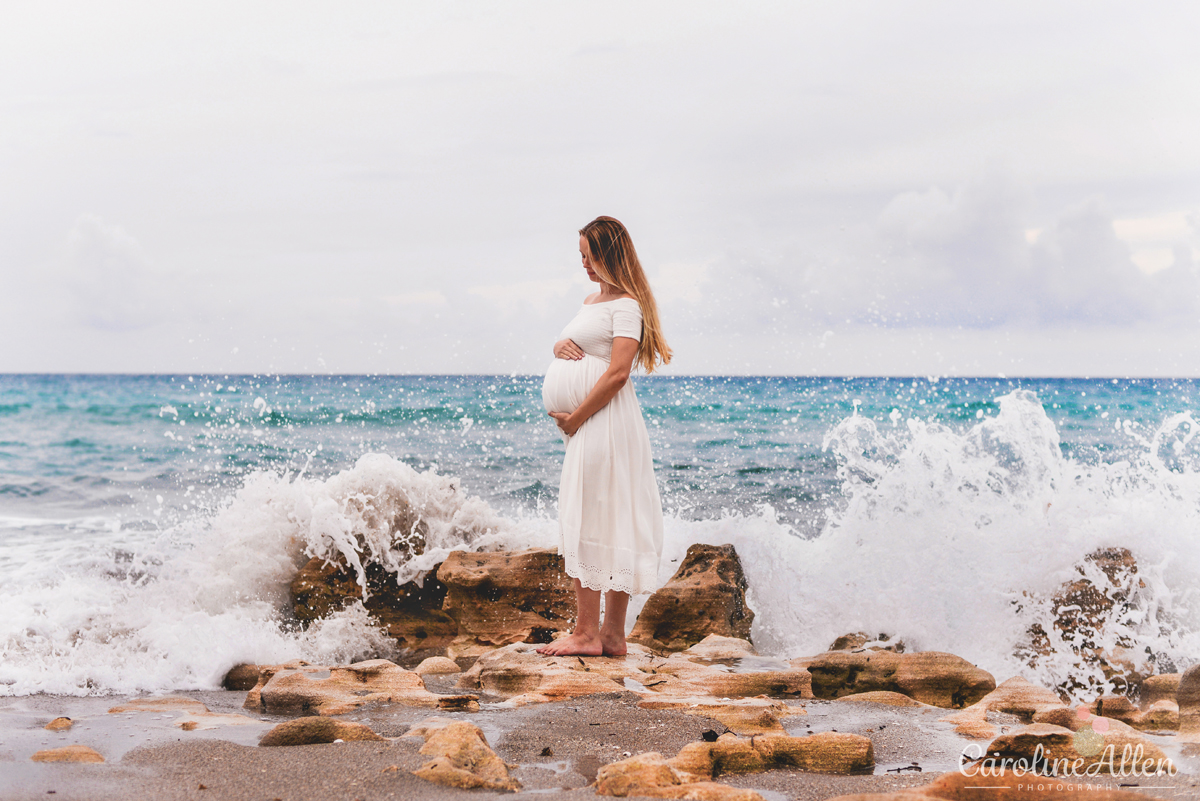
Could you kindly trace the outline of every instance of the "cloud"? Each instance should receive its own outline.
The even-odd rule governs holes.
[[[150,266],[140,243],[118,226],[108,225],[98,216],[87,213],[78,219],[68,235],[65,269],[65,284],[78,319],[89,326],[107,331],[126,331],[149,327],[161,319],[161,278]]]

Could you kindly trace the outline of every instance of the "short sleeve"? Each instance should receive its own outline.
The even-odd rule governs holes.
[[[642,315],[639,304],[630,298],[630,302],[616,301],[614,305],[612,314],[613,332],[613,337],[626,337],[641,341],[643,324]]]

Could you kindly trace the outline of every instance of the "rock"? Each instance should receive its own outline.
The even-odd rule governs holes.
[[[74,722],[70,717],[57,717],[50,722],[44,727],[46,730],[57,731],[64,731],[70,729]]]
[[[1076,731],[1052,724],[1036,723],[998,737],[989,744],[986,750],[989,757],[1023,759],[1030,765],[1039,753],[1051,762],[1043,769],[1050,770],[1056,760],[1067,760],[1058,771],[1059,775],[1069,768],[1077,775],[1091,769],[1122,776],[1122,754],[1140,754],[1137,764],[1140,770],[1144,760],[1151,760],[1164,767],[1168,764],[1166,756],[1158,746],[1142,737],[1129,727],[1113,722],[1102,732],[1098,725],[1094,730],[1089,724]],[[1133,762],[1124,765],[1124,775],[1128,776],[1133,768]],[[1108,720],[1093,718],[1093,722]]]
[[[840,636],[829,646],[828,651],[886,650],[902,654],[905,650],[905,644],[901,641],[891,642],[890,636],[886,634],[881,634],[873,640],[869,635],[863,632],[857,632]]]
[[[1081,667],[1099,668],[1107,684],[1121,694],[1134,691],[1145,677],[1132,658],[1132,654],[1120,648],[1108,653],[1098,645],[1106,639],[1105,632],[1108,620],[1118,618],[1129,610],[1130,599],[1135,590],[1145,585],[1137,575],[1137,564],[1131,552],[1124,548],[1104,548],[1087,555],[1082,564],[1075,568],[1080,577],[1063,585],[1049,600],[1050,611],[1053,616],[1054,639],[1065,643],[1075,654]],[[1035,624],[1028,630],[1029,646],[1024,655],[1031,667],[1036,667],[1041,659],[1054,653],[1057,647],[1042,624]],[[1078,676],[1088,676],[1088,671],[1074,671],[1054,689],[1064,694],[1074,696],[1096,694],[1104,689],[1094,677],[1082,682]]]
[[[518,791],[522,784],[509,776],[507,766],[489,746],[481,730],[472,724],[461,721],[440,722],[436,725],[427,727],[422,731],[426,741],[420,750],[420,754],[434,758],[413,772],[417,777],[447,786],[464,789],[480,788],[503,791]]]
[[[259,666],[252,664],[239,664],[228,671],[222,681],[223,689],[234,691],[248,691],[254,688],[259,679]]]
[[[458,626],[452,617],[442,610],[447,588],[436,576],[436,568],[427,572],[420,585],[415,581],[397,584],[395,575],[376,562],[368,562],[364,569],[366,588],[365,596],[356,574],[342,559],[332,563],[318,558],[308,561],[291,582],[294,615],[301,621],[308,622],[325,617],[350,603],[361,601],[368,612],[404,650],[415,654],[443,651],[458,635]]]
[[[518,552],[452,552],[437,571],[437,577],[447,587],[444,611],[457,622],[458,636],[447,651],[450,657],[477,655],[493,648],[519,642],[549,643],[556,633],[572,630],[575,617],[575,598],[573,580],[564,573],[562,558],[552,550],[532,549]]]
[[[38,751],[30,758],[36,762],[64,762],[87,763],[102,763],[106,760],[101,755],[90,747],[79,745],[72,745],[65,747]]]
[[[348,741],[381,741],[385,740],[364,724],[337,720],[328,717],[310,716],[295,719],[277,725],[263,736],[258,743],[262,747],[290,746],[314,744],[332,743],[336,740]]]
[[[175,711],[183,713],[206,713],[210,711],[202,702],[183,696],[160,696],[134,699],[113,707],[107,711],[111,714],[134,712],[168,712]]]
[[[780,721],[785,716],[808,714],[802,707],[793,707],[781,701],[764,698],[749,698],[719,701],[709,697],[693,696],[657,698],[647,693],[637,706],[644,709],[671,709],[685,714],[713,719],[725,726],[729,731],[742,736],[758,735],[768,733],[786,733]]]
[[[438,656],[434,656],[425,659],[412,670],[419,675],[431,675],[452,674],[462,672],[461,667],[453,660],[446,657]]]
[[[746,603],[747,580],[734,546],[728,544],[717,546],[696,544],[689,547],[687,553],[674,576],[648,599],[637,620],[629,640],[658,650],[677,651],[685,650],[712,634],[749,640],[754,615]]]
[[[1058,695],[1045,688],[1033,684],[1018,675],[1004,682],[973,705],[956,714],[941,718],[940,721],[954,723],[957,733],[976,739],[987,739],[995,736],[996,730],[987,720],[987,712],[1002,712],[1015,715],[1025,722],[1034,722],[1036,714],[1049,710],[1065,708]]]
[[[1176,695],[1181,677],[1181,673],[1170,673],[1168,674],[1158,674],[1146,677],[1141,684],[1138,699],[1139,706],[1143,709],[1147,709],[1160,700],[1176,701]]]
[[[1131,723],[1133,727],[1143,731],[1154,731],[1173,730],[1177,731],[1180,727],[1180,719],[1178,706],[1174,700],[1163,699],[1155,702],[1146,710],[1139,713]]]
[[[901,707],[925,707],[929,706],[903,694],[889,691],[873,691],[871,692],[857,693],[837,698],[838,701],[846,701],[876,703]]]
[[[870,773],[874,766],[873,749],[869,739],[859,735],[830,732],[806,737],[793,737],[783,734],[770,734],[749,738],[726,734],[711,742],[689,743],[672,759],[665,759],[658,753],[642,754],[604,766],[597,773],[596,792],[601,795],[679,798],[741,798],[732,789],[710,781],[720,775],[750,773],[777,768],[796,768],[808,771],[844,774]],[[695,795],[685,788],[695,788]]]
[[[923,652],[902,654],[884,651],[847,652],[838,651],[792,661],[791,665],[806,668],[812,677],[812,691],[815,697],[829,699],[865,692],[882,691],[899,692],[923,703],[944,708],[963,708],[976,702],[996,688],[994,677],[956,655],[938,652]]]
[[[322,667],[303,665],[288,665],[262,668],[260,682],[247,696],[245,708],[271,713],[337,715],[374,703],[397,703],[409,706],[477,711],[479,707],[476,698],[469,696],[442,696],[429,692],[418,674],[404,669],[387,660],[371,660],[346,666]]]
[[[1091,714],[1121,721],[1131,725],[1140,712],[1127,697],[1110,695],[1101,697],[1087,707]]]
[[[138,712],[168,713],[173,712],[180,713],[173,724],[186,731],[200,729],[211,730],[222,726],[261,725],[258,721],[243,715],[231,714],[213,713],[201,702],[185,696],[162,696],[134,699],[109,709],[110,714]]]
[[[1182,674],[1176,693],[1176,701],[1178,706],[1179,722],[1179,738],[1185,742],[1194,743],[1200,743],[1200,663],[1189,668]]]
[[[558,700],[586,694],[632,690],[646,697],[688,697],[697,696],[741,698],[761,695],[811,697],[809,674],[782,661],[754,657],[748,642],[728,638],[715,638],[666,658],[656,657],[643,646],[632,645],[626,657],[544,657],[536,653],[533,645],[518,643],[483,654],[471,669],[463,673],[457,685],[460,689],[476,689],[518,705]],[[736,662],[741,659],[762,660],[747,667],[734,665],[732,672],[728,661]],[[718,657],[700,656],[708,653],[740,653],[743,657]]]
[[[839,637],[830,645],[827,651],[852,651],[860,648],[870,641],[871,637],[864,632],[847,633]]]

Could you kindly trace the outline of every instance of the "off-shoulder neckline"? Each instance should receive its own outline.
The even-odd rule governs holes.
[[[636,298],[630,297],[622,297],[607,301],[599,301],[592,303],[587,303],[586,301],[581,305],[588,307],[602,305],[627,300],[637,303]]]

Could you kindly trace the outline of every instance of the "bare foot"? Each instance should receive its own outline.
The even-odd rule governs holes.
[[[623,634],[613,635],[601,632],[600,639],[602,646],[602,652],[604,656],[617,657],[627,655],[627,645],[626,640]]]
[[[605,653],[600,635],[587,635],[576,633],[544,645],[536,649],[537,653],[548,656],[567,656],[571,655],[584,656],[599,656]]]

